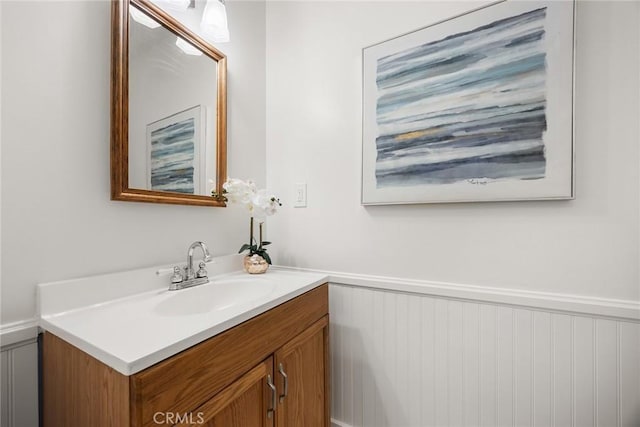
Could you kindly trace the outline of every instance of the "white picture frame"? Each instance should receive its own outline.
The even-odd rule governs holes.
[[[146,129],[147,151],[147,188],[154,191],[166,191],[187,194],[201,194],[206,188],[206,148],[203,142],[206,135],[205,122],[205,108],[200,105],[196,106],[148,124]]]
[[[574,198],[574,137],[573,122],[574,26],[575,4],[570,1],[542,1],[532,2],[504,1],[489,5],[363,49],[363,120],[361,201],[363,205],[532,200],[560,200]]]

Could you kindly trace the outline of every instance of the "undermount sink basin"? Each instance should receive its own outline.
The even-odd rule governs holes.
[[[269,295],[275,288],[275,282],[263,277],[247,276],[249,277],[236,277],[217,280],[213,278],[210,283],[176,291],[168,291],[167,297],[153,308],[155,313],[164,316],[180,316],[200,314],[210,312],[224,310],[237,305],[253,302]]]

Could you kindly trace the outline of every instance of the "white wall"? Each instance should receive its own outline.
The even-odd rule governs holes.
[[[577,31],[575,116],[576,200],[569,201],[361,207],[360,200],[361,104],[361,48],[480,6],[479,2],[311,2],[267,2],[267,179],[269,187],[286,201],[291,202],[294,182],[308,183],[308,209],[294,209],[290,202],[269,222],[269,236],[277,263],[325,270],[579,295],[636,301],[640,299],[638,262],[639,234],[638,118],[639,112],[638,2],[579,2],[577,9]]]
[[[33,318],[35,310],[35,287],[37,283],[178,261],[185,259],[188,246],[193,240],[205,240],[216,254],[235,253],[245,238],[246,218],[229,209],[177,206],[110,201],[109,149],[110,43],[110,2],[106,1],[40,2],[2,2],[2,180],[2,324]],[[228,2],[232,42],[217,46],[228,55],[228,121],[229,175],[251,177],[260,182],[265,181],[265,95],[264,2]]]

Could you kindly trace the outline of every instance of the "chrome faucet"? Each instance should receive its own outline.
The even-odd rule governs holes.
[[[186,288],[207,283],[209,282],[205,263],[211,260],[212,258],[206,245],[200,241],[196,241],[189,246],[187,260],[187,265],[182,269],[179,267],[174,267],[174,272],[171,278],[171,284],[168,290],[177,290]],[[199,247],[200,247],[203,253],[203,260],[199,264],[199,269],[194,272],[193,258],[194,250]]]
[[[200,247],[202,250],[204,256],[203,261],[207,262],[211,260],[211,256],[207,247],[204,243],[200,241],[196,241],[189,246],[188,252],[187,265],[185,269],[185,280],[193,279],[197,275],[192,271],[194,270],[193,265],[193,255],[195,248]]]

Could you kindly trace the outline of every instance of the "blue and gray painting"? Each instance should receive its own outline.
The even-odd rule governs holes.
[[[503,19],[480,27],[381,58],[377,62],[377,123],[378,127],[376,172],[377,188],[431,184],[445,184],[476,179],[500,180],[511,179],[519,180],[544,178],[546,165],[543,135],[547,129],[545,85],[546,69],[544,46],[546,7]]]
[[[151,132],[151,190],[166,191],[194,194],[194,149],[195,123],[194,118],[190,118]]]

